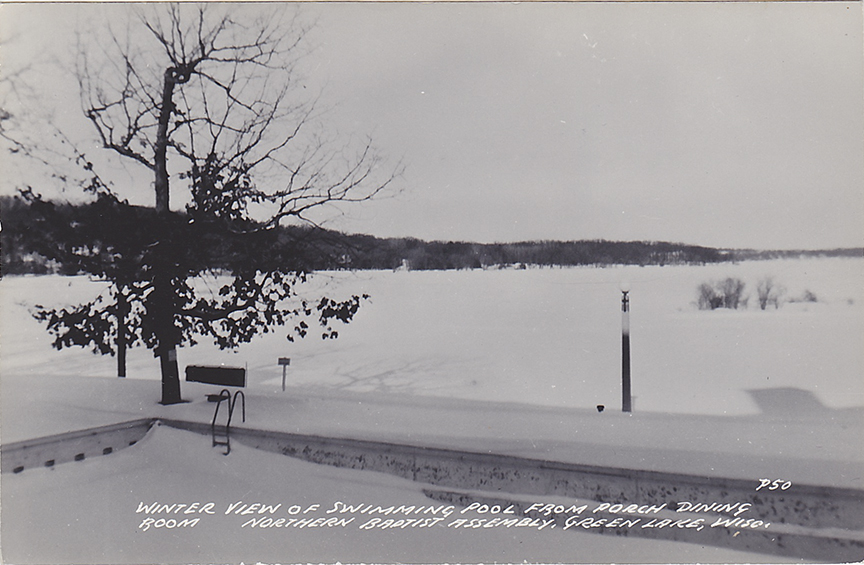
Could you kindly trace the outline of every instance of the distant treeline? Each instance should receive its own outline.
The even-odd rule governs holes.
[[[367,269],[403,267],[420,270],[472,269],[498,266],[564,266],[628,264],[651,265],[715,263],[728,259],[720,250],[696,246],[661,242],[618,242],[601,240],[579,241],[538,241],[486,244],[463,242],[424,241],[412,238],[383,239],[365,235],[347,236],[350,247],[348,259],[352,268]]]
[[[261,250],[266,246],[266,255],[287,269],[301,271],[349,269],[365,270],[402,268],[420,270],[469,269],[499,267],[606,265],[662,265],[701,264],[731,261],[820,256],[841,257],[863,257],[864,252],[861,248],[818,251],[767,251],[720,249],[665,242],[620,242],[600,240],[566,241],[538,241],[484,244],[465,242],[424,241],[413,238],[380,238],[368,235],[352,235],[311,227],[283,226],[253,236],[207,233],[208,249],[200,251],[213,269],[223,268],[229,253],[236,253],[238,249]],[[122,231],[145,231],[152,215],[149,209],[124,205],[121,210],[116,203],[97,202],[79,205],[31,202],[19,197],[0,197],[2,274],[49,273],[74,274],[88,271],[70,258],[76,254],[57,252],[85,242],[104,241],[106,248],[115,244],[108,239],[122,238]],[[240,237],[255,238],[250,245],[239,248],[234,240]],[[127,218],[115,228],[105,229],[111,218]],[[174,214],[176,222],[191,221],[183,212]]]
[[[737,261],[782,259],[808,258],[827,257],[852,258],[860,258],[864,257],[864,248],[833,248],[835,249],[817,250],[759,250],[747,249],[723,250]]]

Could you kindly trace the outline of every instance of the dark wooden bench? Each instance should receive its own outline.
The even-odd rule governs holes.
[[[190,365],[186,367],[186,381],[191,382],[196,382],[221,386],[242,387],[246,386],[246,368],[218,366],[200,366]]]

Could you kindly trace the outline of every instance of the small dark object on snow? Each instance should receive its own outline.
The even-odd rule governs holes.
[[[598,412],[602,413],[604,411],[605,407],[604,405],[597,405],[596,407]]]

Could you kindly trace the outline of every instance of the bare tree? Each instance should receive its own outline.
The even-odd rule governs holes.
[[[746,309],[747,303],[747,299],[744,295],[745,283],[737,278],[729,277],[718,283],[717,287],[723,299],[723,307],[731,309],[738,309],[741,305]]]
[[[729,277],[723,280],[700,284],[697,290],[697,305],[700,310],[712,310],[720,308],[738,309],[740,306],[746,309],[748,300],[744,293],[745,283],[737,278]]]
[[[380,162],[369,143],[336,145],[319,130],[314,101],[303,97],[297,66],[306,30],[285,7],[236,7],[235,11],[220,5],[163,4],[141,8],[121,32],[112,31],[106,44],[97,47],[83,42],[77,68],[83,110],[104,149],[151,172],[155,197],[155,215],[140,219],[148,228],[135,242],[139,264],[112,277],[118,301],[114,313],[134,311],[139,326],[131,335],[153,349],[162,364],[162,404],[181,402],[176,346],[194,342],[194,336],[209,336],[221,347],[234,347],[295,317],[317,315],[326,337],[336,337],[329,320],[351,321],[361,297],[340,301],[324,297],[315,305],[303,301],[286,304],[297,297],[296,286],[305,281],[307,273],[273,248],[275,229],[283,220],[314,224],[313,210],[334,204],[367,201],[389,186],[398,171],[379,173]],[[202,292],[192,279],[206,275],[214,265],[207,251],[208,242],[228,246],[232,260],[219,266],[231,276],[213,295]],[[104,324],[93,329],[94,317],[80,311],[77,318],[51,310],[42,314],[61,343],[64,335],[81,335],[83,324],[91,323],[90,334],[105,336]],[[90,186],[96,193],[110,194],[117,206],[124,204],[101,179]],[[186,205],[183,218],[170,210],[172,200]],[[304,337],[309,326],[300,320],[294,332]],[[84,157],[78,161],[90,171],[94,165]]]
[[[773,305],[776,309],[780,307],[782,297],[786,294],[786,289],[775,281],[773,277],[768,276],[759,280],[757,284],[757,296],[760,308],[764,311],[768,305]]]
[[[28,152],[30,147],[22,138],[18,113],[20,113],[21,101],[31,96],[25,76],[31,70],[29,65],[19,66],[11,69],[8,62],[5,60],[0,75],[0,141],[5,152],[11,153]],[[0,45],[4,49],[8,49],[10,44],[15,44],[17,37],[1,37]]]

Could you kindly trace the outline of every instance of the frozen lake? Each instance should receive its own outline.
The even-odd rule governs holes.
[[[620,283],[627,280],[631,287],[631,337],[634,408],[639,411],[719,415],[754,414],[766,410],[804,409],[864,407],[864,259],[810,259],[695,266],[585,268],[505,270],[328,273],[316,275],[315,286],[327,285],[335,297],[368,292],[371,296],[350,325],[338,328],[339,339],[322,341],[313,331],[305,340],[289,343],[281,332],[265,335],[235,351],[221,351],[206,342],[178,351],[180,364],[222,364],[248,367],[250,386],[274,387],[282,383],[277,357],[292,357],[288,384],[313,389],[400,393],[462,399],[525,403],[540,406],[592,408],[599,404],[620,410],[621,338]],[[3,374],[116,375],[115,360],[77,349],[53,351],[48,334],[27,312],[33,304],[62,305],[97,292],[99,285],[82,278],[38,277],[6,277],[0,283],[3,311]],[[699,311],[695,304],[699,283],[736,276],[747,283],[748,309]],[[819,301],[786,303],[779,309],[759,310],[754,292],[759,279],[770,275],[787,289],[786,299],[798,299],[808,291]],[[150,352],[140,348],[129,352],[129,377],[158,380],[158,366]],[[789,393],[790,387],[807,393]]]

